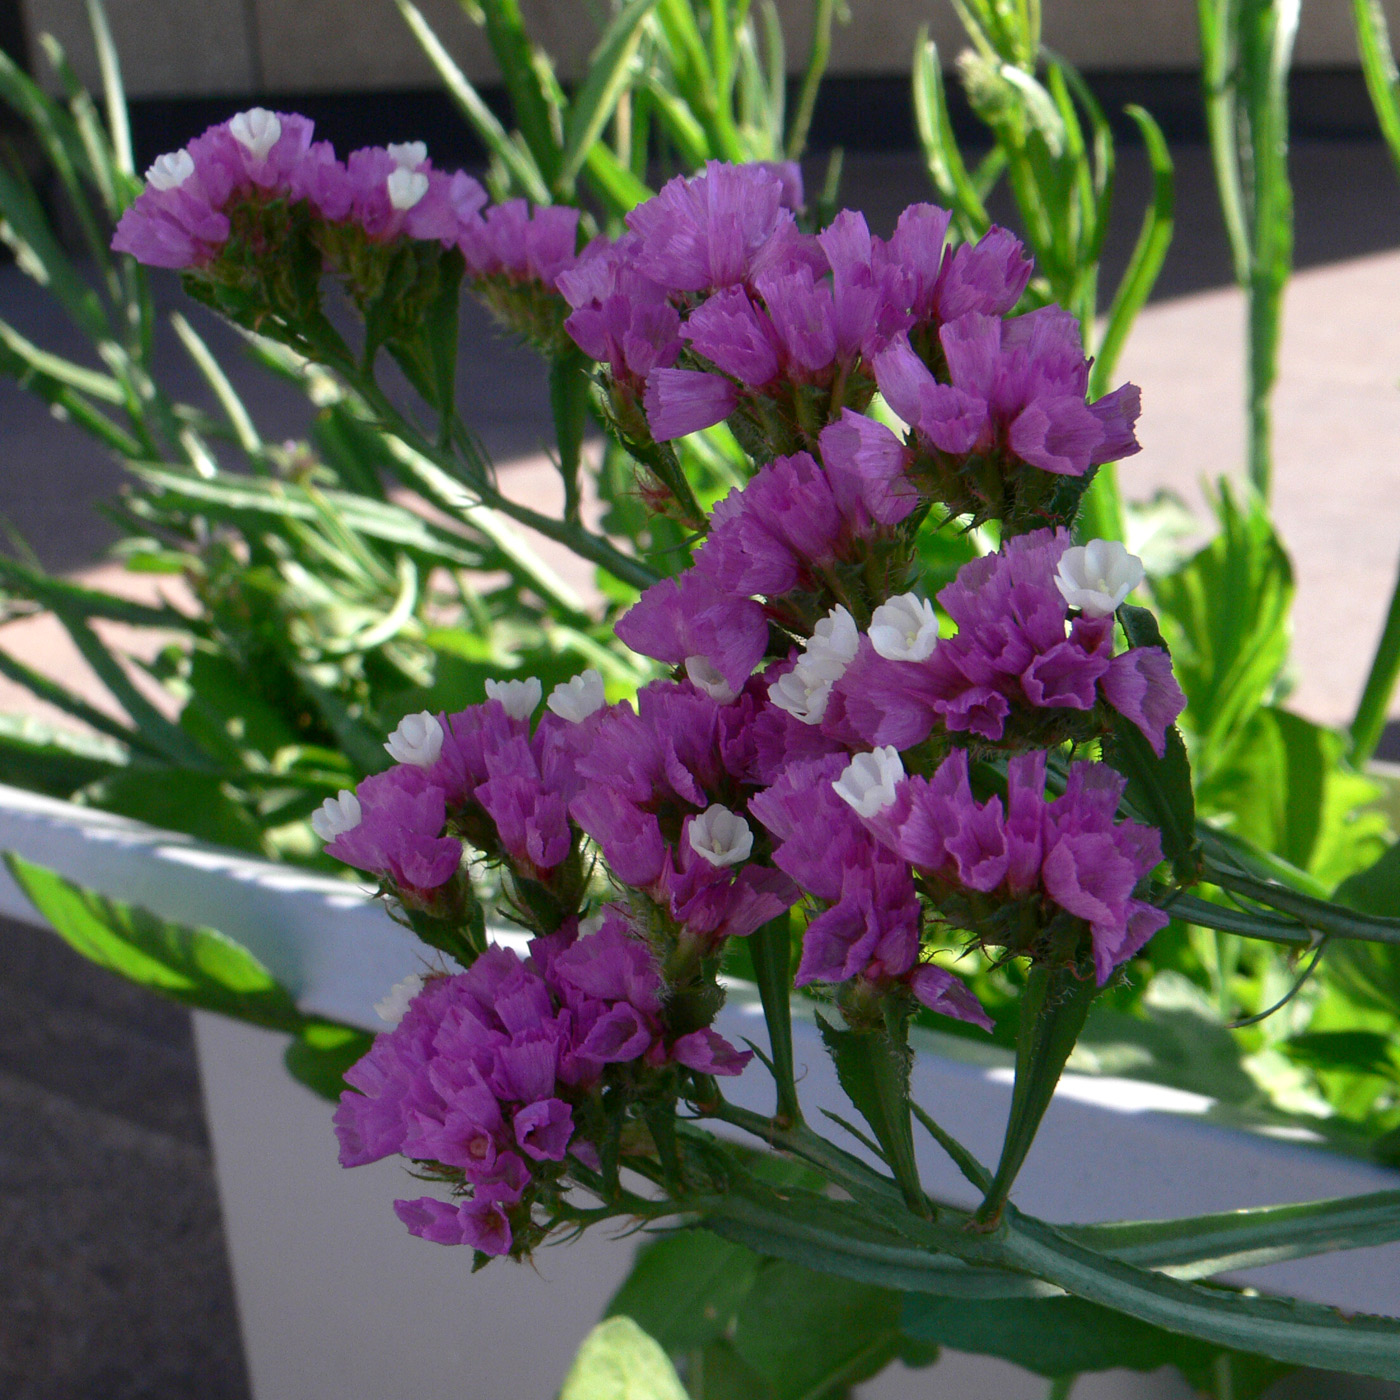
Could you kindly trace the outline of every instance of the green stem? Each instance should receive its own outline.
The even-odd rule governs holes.
[[[835,0],[817,0],[813,20],[811,45],[800,92],[789,130],[786,148],[788,160],[800,158],[805,148],[819,88],[829,62],[832,30],[835,14]]]
[[[791,959],[790,913],[785,914],[756,930],[748,944],[758,986],[770,1042],[770,1049],[777,1094],[777,1122],[785,1126],[796,1125],[803,1120],[796,1088],[790,1009]]]
[[[1351,760],[1354,766],[1361,767],[1372,757],[1385,725],[1390,704],[1400,673],[1400,567],[1382,632],[1351,728]]]

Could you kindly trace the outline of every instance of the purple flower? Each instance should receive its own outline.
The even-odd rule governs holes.
[[[649,588],[616,625],[616,636],[634,651],[677,667],[692,656],[704,657],[735,692],[740,690],[767,650],[769,634],[767,621],[761,605],[719,582],[709,570],[696,567],[686,571],[677,579],[665,579]]]
[[[744,289],[736,286],[724,289],[709,298],[689,317],[682,334],[696,351],[725,373],[752,388],[760,388],[776,378],[782,365],[782,342],[770,318],[751,301]]]
[[[671,441],[722,422],[735,410],[740,399],[737,387],[721,375],[685,369],[658,368],[648,376],[644,396],[645,413],[653,436],[657,442]]]
[[[918,1000],[930,1010],[977,1025],[990,1032],[994,1029],[994,1024],[970,989],[951,973],[932,964],[921,964],[909,979],[910,988]]]
[[[443,794],[417,765],[404,765],[364,779],[355,790],[361,809],[360,823],[336,836],[325,848],[330,855],[368,873],[392,879],[402,892],[429,891],[451,880],[461,863],[461,843],[441,834],[446,820]]]
[[[1104,697],[1112,707],[1136,725],[1148,739],[1158,757],[1164,756],[1166,732],[1185,708],[1186,699],[1173,673],[1170,657],[1162,648],[1133,648],[1114,658],[1101,680]]]
[[[537,1161],[546,1160],[563,1161],[573,1130],[572,1109],[560,1099],[551,1097],[534,1102],[516,1112],[513,1121],[515,1137],[522,1151],[530,1158]]]
[[[458,238],[458,214],[454,202],[453,178],[434,170],[426,159],[414,165],[405,164],[386,148],[374,147],[352,151],[347,160],[347,177],[352,196],[351,216],[373,242],[388,242],[400,236],[437,241],[448,247]]]
[[[790,172],[779,174],[763,166],[728,165],[711,160],[703,173],[692,178],[675,177],[652,199],[634,208],[626,217],[627,227],[638,235],[637,265],[643,274],[673,292],[710,291],[746,282],[762,267],[761,256],[781,227],[792,226],[792,217],[784,205],[794,191]]]
[[[957,749],[942,762],[932,778],[912,777],[901,782],[894,803],[864,822],[867,829],[886,846],[935,881],[1009,902],[1043,899],[1083,920],[1088,927],[1097,980],[1104,985],[1115,967],[1135,953],[1168,919],[1167,913],[1133,896],[1135,888],[1163,858],[1158,831],[1115,815],[1127,781],[1103,763],[1073,763],[1064,795],[1048,803],[1044,800],[1045,752],[1013,757],[1008,764],[1008,806],[995,796],[979,804],[970,790],[967,752]]]
[[[569,206],[540,206],[531,211],[525,199],[516,199],[492,206],[483,214],[461,219],[455,237],[473,277],[504,277],[514,283],[537,280],[550,290],[556,290],[557,279],[575,266],[579,210]]]
[[[639,239],[629,233],[612,245],[603,239],[595,240],[580,256],[572,270],[558,274],[557,288],[574,310],[564,327],[589,357],[609,365],[615,378],[638,394],[653,369],[672,367],[681,349],[679,314],[667,299],[665,289],[637,271],[633,263]]]
[[[753,1051],[740,1051],[711,1028],[707,1027],[678,1038],[671,1047],[671,1057],[674,1061],[700,1073],[718,1076],[735,1076],[741,1073],[753,1057]]]
[[[925,443],[950,456],[1001,454],[1058,475],[1082,476],[1091,466],[1138,451],[1131,429],[1137,404],[1129,385],[1091,405],[1085,402],[1088,374],[1075,318],[1053,305],[1007,321],[972,311],[944,324],[939,333],[951,383],[940,385],[902,336],[874,359],[875,376],[888,402]]]

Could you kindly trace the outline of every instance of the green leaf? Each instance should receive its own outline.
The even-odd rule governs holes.
[[[1170,642],[1175,673],[1189,701],[1182,721],[1195,738],[1196,769],[1204,781],[1239,730],[1272,693],[1289,651],[1288,617],[1294,592],[1292,566],[1259,501],[1253,497],[1242,510],[1223,481],[1216,507],[1222,531],[1177,572],[1153,581],[1152,592]]]
[[[1073,968],[1032,966],[1028,975],[1018,1036],[1013,1094],[1002,1150],[993,1180],[976,1215],[979,1222],[993,1225],[1000,1217],[1011,1188],[1031,1146],[1067,1060],[1084,1025],[1092,1001],[1099,990],[1092,980],[1081,979]]]
[[[305,1020],[284,1053],[284,1063],[291,1076],[326,1100],[337,1102],[346,1087],[343,1076],[347,1070],[367,1053],[373,1044],[374,1036],[368,1032],[338,1023],[319,1020]]]
[[[641,36],[641,25],[656,5],[658,0],[630,0],[613,19],[588,61],[586,80],[570,106],[566,122],[563,153],[556,182],[561,191],[569,190],[585,162],[589,148],[598,140],[628,82],[629,71]]]
[[[763,1263],[738,1313],[732,1344],[740,1358],[771,1385],[776,1400],[837,1400],[848,1388],[874,1376],[892,1361],[909,1352],[900,1331],[902,1297],[891,1290],[824,1276],[792,1263],[772,1259]],[[915,1360],[924,1364],[933,1356],[926,1349]]]
[[[130,761],[129,750],[123,744],[101,736],[93,736],[56,727],[29,715],[0,713],[0,783],[17,786],[67,800],[78,790],[125,767]]]
[[[920,29],[916,42],[913,75],[913,90],[916,122],[926,168],[935,187],[954,211],[965,239],[976,239],[988,230],[990,220],[975,183],[968,173],[954,135],[946,97],[939,54],[925,24]]]
[[[248,754],[257,754],[270,761],[282,750],[298,745],[303,739],[284,713],[266,697],[268,691],[259,689],[249,671],[236,665],[230,656],[199,646],[190,655],[185,681],[190,695],[180,715],[180,726],[206,751],[221,755],[231,768],[244,766]]]
[[[909,1102],[909,1081],[911,1054],[901,1028],[848,1030],[838,1027],[818,1014],[817,1019],[822,1039],[833,1060],[842,1089],[868,1123],[884,1157],[910,1208],[917,1214],[927,1214],[928,1206],[920,1184],[915,1158]]]
[[[206,927],[191,928],[164,919],[139,907],[85,890],[57,874],[9,852],[3,858],[12,877],[54,930],[82,956],[143,986],[191,1006],[217,1012],[275,1030],[298,1031],[304,1022],[290,995],[249,951],[223,934]]]
[[[689,1400],[664,1350],[629,1317],[615,1316],[600,1322],[586,1337],[563,1384],[559,1400]]]
[[[516,0],[477,0],[499,71],[509,93],[516,122],[531,154],[548,182],[556,179],[561,155],[555,132],[559,116],[556,88],[547,57],[538,51],[530,39]]]
[[[672,1353],[682,1352],[729,1335],[739,1309],[757,1277],[763,1260],[750,1250],[701,1229],[672,1233],[640,1249],[629,1275],[607,1305],[605,1316],[626,1315]]]
[[[1284,710],[1265,705],[1254,712],[1197,790],[1197,802],[1204,812],[1229,822],[1229,835],[1244,839],[1314,876],[1324,888],[1330,888],[1342,877],[1373,862],[1384,849],[1385,816],[1370,808],[1378,793],[1375,784],[1345,767],[1346,742],[1343,736]]]
[[[537,203],[550,203],[549,186],[532,155],[511,139],[470,80],[453,60],[418,8],[408,0],[394,0],[407,25],[438,74],[449,95],[466,117],[493,156],[500,161],[524,195]]]
[[[1265,1387],[1292,1368],[1236,1353],[1227,1353],[1076,1298],[980,1301],[909,1295],[904,1303],[903,1328],[914,1339],[976,1354],[995,1356],[1049,1378],[1118,1368],[1147,1371],[1174,1364],[1192,1379],[1209,1377],[1220,1356],[1228,1354],[1242,1380],[1247,1369],[1253,1384],[1231,1391],[1231,1400],[1259,1395]]]
[[[791,918],[785,913],[761,927],[745,942],[753,965],[769,1037],[774,1077],[777,1085],[778,1112],[791,1123],[799,1122],[802,1116],[796,1087],[791,1025]]]
[[[1189,879],[1193,873],[1197,844],[1192,770],[1180,732],[1174,725],[1167,729],[1164,757],[1159,758],[1136,723],[1114,712],[1112,741],[1105,746],[1105,759],[1128,779],[1127,798],[1145,819],[1161,831],[1164,855],[1173,861],[1179,878]],[[1148,610],[1125,605],[1118,611],[1128,640],[1133,647],[1166,647],[1152,614]]]
[[[1400,1191],[1386,1191],[1351,1197],[1231,1211],[1185,1219],[1062,1227],[1062,1233],[1088,1247],[1130,1263],[1188,1280],[1341,1250],[1372,1247],[1400,1238]]]

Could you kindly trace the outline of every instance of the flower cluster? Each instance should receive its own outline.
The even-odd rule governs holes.
[[[907,749],[925,740],[938,725],[951,734],[1019,747],[1088,738],[1104,730],[1103,710],[1117,711],[1140,729],[1160,756],[1167,731],[1186,704],[1163,649],[1136,646],[1115,655],[1113,613],[1133,585],[1125,579],[1110,596],[1072,577],[1084,573],[1089,556],[1062,531],[1043,530],[1009,540],[1002,550],[965,565],[937,598],[958,631],[939,641],[930,619],[907,642],[876,624],[836,686],[844,721],[864,743]],[[1097,540],[1090,547],[1096,555],[1132,560],[1121,547]],[[918,606],[913,597],[892,602],[908,612]],[[1071,620],[1071,599],[1079,606]]]
[[[548,347],[561,342],[565,308],[556,283],[576,262],[579,214],[573,207],[530,207],[521,199],[490,206],[481,184],[466,173],[435,170],[422,141],[359,149],[340,161],[328,141],[313,142],[313,122],[302,116],[254,108],[212,127],[180,150],[157,158],[147,172],[145,188],[118,224],[112,247],[151,265],[192,271],[217,284],[256,285],[257,297],[274,305],[279,299],[271,270],[297,230],[307,235],[328,270],[341,278],[358,304],[368,307],[393,283],[395,295],[409,298],[402,320],[412,325],[419,297],[434,282],[427,267],[414,265],[414,277],[394,279],[392,253],[405,248],[459,252],[474,290],[509,325]]]
[[[467,1244],[489,1256],[524,1251],[543,1233],[533,1218],[558,1203],[567,1157],[594,1173],[616,1104],[670,1066],[706,1075],[737,1075],[751,1058],[705,1027],[678,1033],[666,1026],[664,985],[651,953],[621,910],[609,906],[597,930],[580,936],[574,919],[552,936],[533,940],[527,960],[502,947],[491,947],[463,973],[427,978],[392,1031],[383,1035],[345,1077],[356,1092],[345,1092],[335,1117],[342,1166],[356,1166],[401,1153],[455,1188],[459,1198],[449,1203],[433,1197],[397,1201],[394,1208],[411,1233],[442,1244]]]
[[[892,746],[853,759],[833,787],[883,847],[910,863],[945,915],[986,942],[1049,960],[1076,957],[1079,920],[1089,925],[1096,978],[1100,984],[1169,920],[1166,912],[1134,897],[1134,891],[1163,857],[1159,832],[1132,820],[1114,821],[1127,781],[1102,763],[1078,762],[1071,765],[1063,794],[1046,803],[1046,753],[1042,750],[1013,757],[1007,763],[1007,800],[995,794],[979,804],[971,792],[967,751],[953,751],[930,777],[907,777]]]
[[[566,1213],[565,1192],[598,1186],[630,1144],[665,1155],[655,1116],[714,1102],[713,1075],[739,1073],[746,1059],[715,1032],[725,955],[738,938],[767,966],[794,928],[802,938],[795,983],[825,987],[850,1029],[898,1038],[917,1007],[990,1029],[975,993],[936,957],[964,940],[1102,985],[1168,918],[1147,896],[1163,851],[1157,830],[1118,816],[1127,781],[1114,769],[1131,725],[1161,757],[1184,699],[1164,648],[1131,644],[1141,620],[1123,606],[1143,580],[1141,564],[1115,542],[1073,543],[1069,528],[1096,466],[1136,451],[1137,392],[1130,385],[1092,403],[1077,324],[1054,306],[1015,316],[1031,269],[1017,241],[996,228],[974,245],[949,246],[947,213],[914,205],[886,242],[848,212],[817,234],[802,231],[796,169],[711,165],[632,211],[618,240],[597,239],[575,258],[576,216],[566,211],[462,204],[453,238],[487,299],[542,341],[563,333],[601,366],[610,425],[662,485],[681,467],[669,440],[726,420],[754,462],[749,479],[698,520],[691,565],[648,589],[615,626],[621,641],[673,669],[627,702],[609,705],[595,671],[543,693],[538,680],[489,681],[485,700],[458,713],[408,715],[385,744],[395,765],[327,803],[314,822],[332,854],[379,877],[422,935],[467,970],[429,979],[351,1077],[338,1119],[346,1165],[400,1152],[455,1189],[456,1198],[398,1203],[408,1228],[430,1239],[521,1255]],[[1001,542],[930,598],[919,590],[917,534],[931,514],[933,526],[996,518]],[[527,961],[485,946],[476,888],[482,863],[499,871],[505,907],[535,935]],[[877,391],[907,427],[901,435],[869,409]],[[603,928],[579,936],[579,920],[602,904]]]

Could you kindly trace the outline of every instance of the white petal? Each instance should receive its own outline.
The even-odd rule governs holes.
[[[599,671],[591,668],[568,680],[555,686],[546,702],[549,710],[561,718],[578,724],[606,705],[603,680]]]
[[[1085,546],[1073,546],[1065,550],[1058,565],[1054,583],[1070,608],[1079,608],[1088,617],[1105,617],[1111,615],[1143,580],[1144,572],[1142,561],[1119,542],[1095,539]]]
[[[280,120],[274,112],[258,107],[236,114],[228,123],[230,134],[257,159],[264,159],[280,138],[282,129]]]
[[[182,149],[159,156],[146,171],[146,182],[158,191],[166,191],[181,187],[195,171],[195,164],[188,150]]]
[[[542,694],[542,684],[536,676],[523,680],[486,680],[485,691],[488,698],[499,701],[511,718],[524,721],[529,719],[539,704]]]
[[[890,598],[874,610],[868,634],[873,647],[877,654],[886,659],[915,662],[926,660],[932,653],[938,641],[938,622],[931,603],[912,592]]]
[[[751,855],[754,840],[752,831],[743,817],[720,804],[712,804],[704,813],[690,819],[687,830],[689,844],[702,858],[715,867],[725,867],[740,864]]]
[[[429,187],[428,176],[422,173],[400,166],[387,177],[386,186],[391,205],[398,211],[407,211],[416,206],[425,196]]]
[[[430,712],[425,711],[404,717],[383,747],[397,762],[429,768],[437,761],[442,749],[444,734],[441,724]]]
[[[393,1027],[398,1026],[412,1001],[424,986],[424,978],[418,974],[410,974],[392,987],[387,995],[375,1004],[375,1011],[382,1021]]]
[[[898,751],[892,746],[884,746],[869,753],[855,755],[833,786],[837,794],[861,816],[871,817],[893,805],[897,798],[897,789],[905,774]]]
[[[362,816],[360,803],[355,793],[347,789],[341,789],[335,798],[326,798],[321,807],[310,817],[310,824],[318,838],[327,843],[358,826]]]
[[[722,705],[731,704],[737,697],[737,693],[727,682],[721,673],[705,656],[693,655],[686,658],[684,665],[687,676],[696,687]]]
[[[402,143],[389,143],[386,148],[388,154],[398,166],[412,170],[423,164],[427,158],[426,144],[420,140]]]

